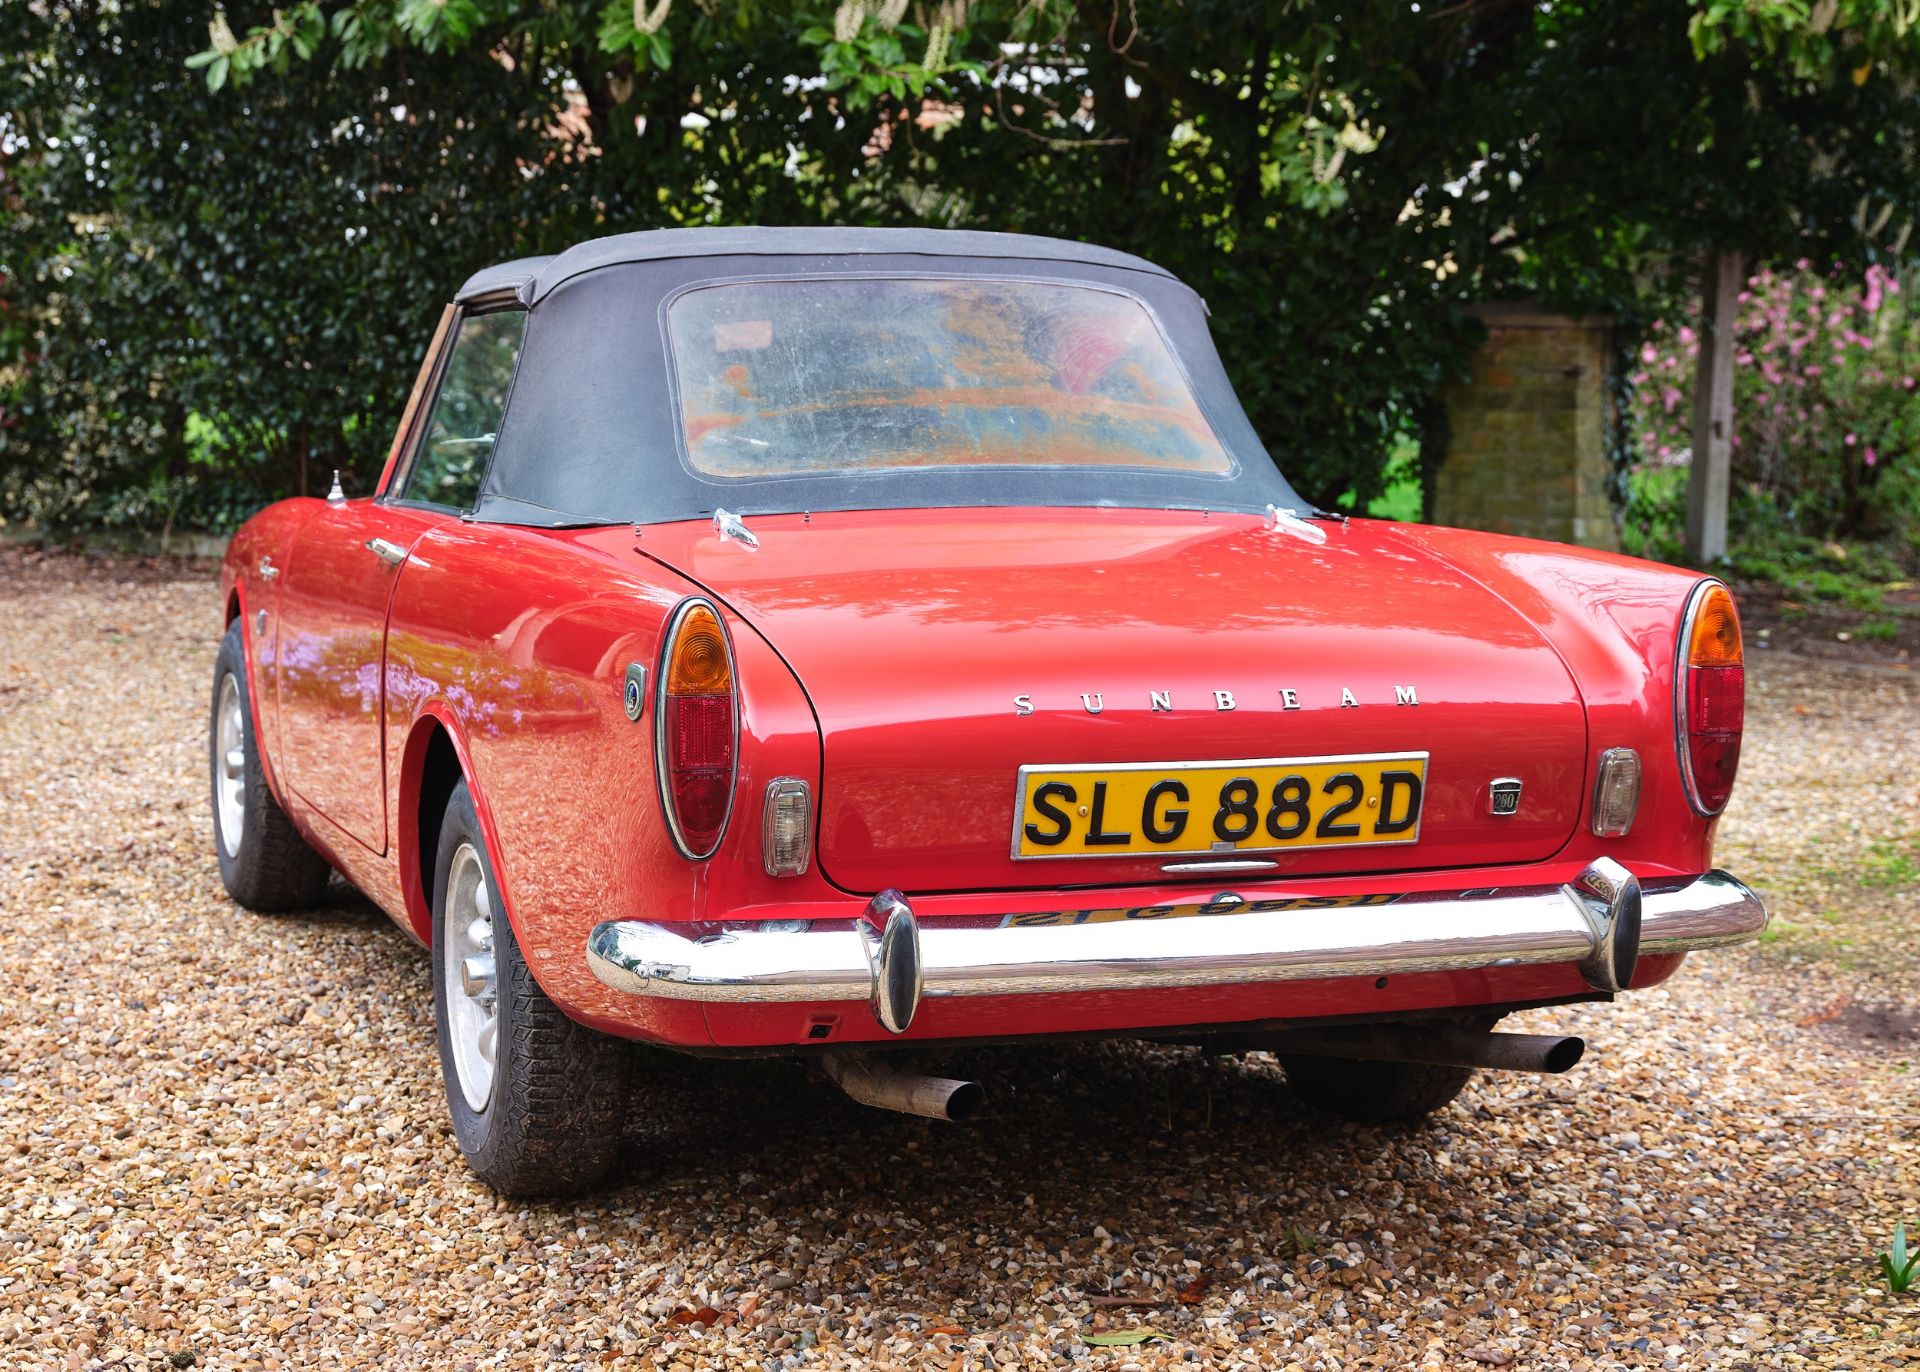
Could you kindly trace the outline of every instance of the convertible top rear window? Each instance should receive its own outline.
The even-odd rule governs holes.
[[[1139,468],[1218,476],[1233,473],[1235,461],[1215,434],[1151,313],[1132,295],[1091,286],[997,278],[843,277],[745,280],[687,290],[666,311],[675,389],[687,459],[695,473],[724,480],[933,468]]]
[[[1178,280],[1118,253],[1042,242],[1031,261],[1008,255],[1017,237],[847,229],[805,238],[820,251],[798,251],[782,230],[728,231],[729,253],[589,262],[533,295],[519,364],[472,519],[547,527],[708,519],[719,506],[744,516],[850,509],[1092,507],[1307,511],[1275,467],[1240,406],[1207,329],[1204,301]]]

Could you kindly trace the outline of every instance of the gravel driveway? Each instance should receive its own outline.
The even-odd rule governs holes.
[[[202,749],[218,609],[209,569],[0,552],[0,1367],[20,1367],[1263,1367],[1920,1367],[1920,1296],[1889,1297],[1872,1270],[1896,1218],[1920,1222],[1920,1106],[1914,1021],[1892,1012],[1911,990],[1920,896],[1899,855],[1920,843],[1920,684],[1904,674],[1758,654],[1747,769],[1724,831],[1724,859],[1767,885],[1789,927],[1774,942],[1694,957],[1667,988],[1617,1004],[1530,1012],[1509,1026],[1588,1034],[1589,1061],[1564,1078],[1485,1077],[1422,1131],[1392,1132],[1333,1123],[1295,1102],[1270,1059],[1204,1060],[1191,1051],[1105,1044],[969,1054],[992,1102],[974,1125],[943,1126],[862,1110],[790,1065],[657,1062],[619,1186],[581,1204],[505,1204],[468,1178],[449,1134],[434,1052],[426,955],[350,891],[304,916],[256,918],[227,902],[211,858]],[[1111,1349],[1083,1339],[1147,1327],[1165,1338]]]

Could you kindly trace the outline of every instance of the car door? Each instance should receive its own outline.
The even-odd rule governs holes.
[[[431,530],[457,521],[474,506],[504,409],[525,325],[524,311],[456,314],[434,365],[437,375],[425,416],[411,416],[385,490],[374,498],[332,501],[305,523],[293,546],[283,581],[276,667],[283,780],[302,801],[377,854],[387,851],[383,717],[385,631],[394,587],[416,542]]]

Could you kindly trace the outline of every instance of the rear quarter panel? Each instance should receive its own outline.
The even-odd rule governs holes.
[[[637,1002],[602,985],[587,971],[583,948],[594,924],[617,917],[688,923],[718,910],[743,919],[787,901],[827,895],[815,874],[777,880],[764,876],[759,861],[760,798],[772,778],[798,775],[818,787],[820,758],[812,711],[790,671],[753,631],[723,611],[735,650],[744,715],[733,818],[718,853],[708,863],[689,863],[675,851],[662,817],[655,779],[651,698],[639,723],[626,718],[622,698],[626,668],[638,661],[655,681],[663,628],[674,606],[698,589],[631,550],[631,530],[577,534],[467,524],[435,532],[417,544],[393,599],[386,654],[387,762],[403,874],[415,862],[431,867],[409,809],[418,805],[418,776],[408,774],[409,743],[420,728],[443,727],[455,738],[498,869],[502,902],[526,958],[545,992],[574,1018],[680,1042],[708,1042],[702,1010],[691,1003]],[[414,885],[405,890],[403,919],[424,939],[432,927],[424,892]]]
[[[1699,573],[1614,554],[1525,539],[1447,528],[1396,524],[1392,536],[1432,554],[1481,583],[1541,629],[1571,669],[1588,711],[1590,746],[1585,783],[1590,797],[1600,752],[1615,746],[1633,747],[1640,753],[1643,771],[1641,802],[1634,826],[1625,838],[1598,839],[1583,822],[1563,858],[1611,855],[1641,874],[1697,874],[1711,869],[1714,821],[1697,815],[1685,797],[1676,746],[1673,687],[1679,628],[1687,597],[1703,577]]]

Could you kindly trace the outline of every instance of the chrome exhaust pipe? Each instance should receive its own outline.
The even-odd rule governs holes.
[[[1582,1059],[1586,1042],[1577,1036],[1498,1033],[1451,1027],[1404,1025],[1382,1025],[1281,1032],[1261,1045],[1274,1052],[1356,1060],[1411,1062],[1453,1066],[1556,1074],[1568,1071]]]
[[[984,1092],[976,1082],[937,1077],[890,1067],[879,1055],[861,1052],[849,1053],[828,1052],[820,1059],[829,1077],[852,1099],[868,1106],[944,1121],[961,1122],[975,1115],[984,1102]]]

